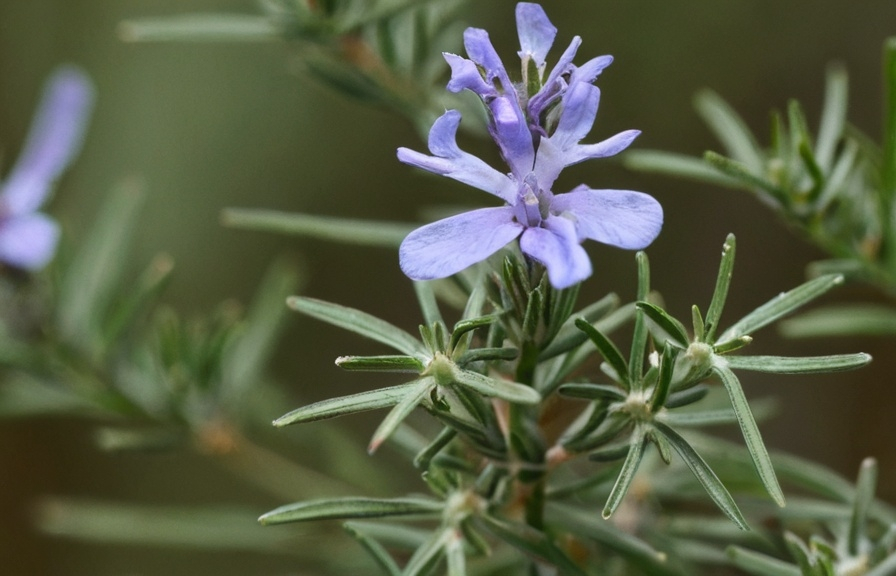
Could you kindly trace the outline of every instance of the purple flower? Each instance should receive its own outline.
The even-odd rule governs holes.
[[[46,265],[54,254],[59,235],[58,224],[48,216],[37,211],[49,197],[54,183],[80,150],[86,126],[93,106],[94,90],[92,83],[84,73],[74,67],[62,67],[53,73],[47,81],[38,110],[32,122],[24,147],[15,165],[4,182],[0,183],[0,261],[12,266],[28,270],[37,270]]]
[[[594,144],[579,144],[594,124],[601,91],[591,83],[612,60],[609,56],[596,57],[580,67],[571,64],[581,40],[577,36],[545,79],[546,57],[557,31],[538,4],[519,3],[516,9],[523,83],[513,83],[484,30],[468,28],[463,36],[468,59],[452,54],[444,54],[453,72],[447,89],[457,92],[466,88],[479,95],[489,112],[489,131],[511,171],[506,175],[459,148],[455,140],[461,113],[450,110],[434,122],[429,135],[430,156],[401,147],[398,151],[399,161],[454,179],[493,194],[505,202],[505,206],[475,210],[429,224],[411,232],[400,247],[400,267],[411,279],[422,280],[446,277],[487,258],[518,237],[522,254],[545,265],[551,284],[560,290],[590,277],[593,268],[581,244],[586,238],[627,249],[643,249],[660,233],[663,217],[661,205],[646,193],[622,190],[595,190],[582,185],[567,193],[555,194],[551,188],[564,167],[589,159],[613,156],[626,148],[640,132],[631,129]]]

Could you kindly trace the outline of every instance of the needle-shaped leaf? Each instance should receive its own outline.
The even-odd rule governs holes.
[[[698,112],[711,129],[715,135],[724,145],[728,154],[736,160],[743,163],[752,171],[758,172],[764,168],[763,154],[743,119],[717,94],[709,90],[702,90],[695,98],[695,106]]]
[[[725,174],[741,182],[741,186],[759,192],[765,192],[770,201],[777,206],[787,206],[790,202],[789,193],[770,181],[751,172],[744,164],[708,150],[704,155],[704,160]]]
[[[405,516],[432,516],[441,514],[444,505],[439,501],[421,498],[404,498],[386,499],[348,497],[305,501],[284,505],[262,515],[258,520],[263,525],[271,525],[305,521],[362,518]]]
[[[663,349],[663,353],[661,357],[659,373],[656,386],[652,392],[650,400],[650,407],[651,413],[656,414],[664,407],[669,396],[675,362],[680,351],[679,349],[666,343]]]
[[[821,307],[782,322],[777,326],[783,335],[795,338],[841,336],[889,336],[896,335],[896,309],[890,306],[866,304],[842,305]]]
[[[539,355],[538,359],[542,362],[571,350],[587,340],[587,335],[575,326],[576,319],[583,318],[587,321],[592,323],[602,318],[619,306],[619,297],[614,294],[609,294],[603,298],[586,307],[573,316],[566,319],[555,337],[551,342]]]
[[[562,385],[558,388],[559,393],[569,397],[596,400],[624,401],[627,395],[616,386],[586,383],[572,383]]]
[[[642,459],[646,442],[646,434],[647,430],[645,425],[636,425],[629,440],[629,448],[628,453],[602,512],[603,518],[607,519],[611,517],[622,501],[633,480]]]
[[[405,396],[393,408],[377,428],[368,446],[368,453],[373,454],[378,448],[395,430],[414,409],[435,385],[434,381],[428,378],[424,378],[415,382],[414,386],[408,389]]]
[[[287,304],[291,309],[336,326],[390,346],[407,355],[424,358],[428,353],[422,343],[407,332],[387,322],[362,311],[312,298],[297,296],[287,298]]]
[[[746,315],[727,330],[719,339],[720,344],[744,335],[749,335],[822,295],[832,288],[843,283],[843,277],[839,275],[825,275],[809,281],[789,291],[780,294]]]
[[[623,163],[627,168],[644,172],[652,172],[704,182],[727,187],[739,187],[740,183],[736,180],[719,172],[701,159],[686,155],[655,150],[631,150],[625,152],[622,156]]]
[[[414,225],[409,224],[342,218],[260,209],[247,209],[232,208],[222,211],[221,220],[224,225],[238,228],[301,236],[345,244],[375,246],[390,248],[397,248],[405,237],[414,229]]]
[[[649,302],[637,302],[636,307],[641,311],[661,329],[672,338],[674,342],[682,347],[688,347],[689,341],[685,327],[676,319],[670,315],[663,309]]]
[[[717,331],[722,313],[727,297],[732,277],[736,251],[736,239],[733,234],[729,234],[722,248],[722,254],[715,289],[703,324],[705,333],[702,341],[711,343]]]
[[[414,458],[413,463],[416,468],[426,470],[429,466],[432,459],[456,437],[457,431],[449,427],[445,427],[437,436],[434,440],[420,451],[417,454]]]
[[[343,524],[343,529],[359,542],[371,556],[379,567],[389,576],[401,576],[401,570],[386,549],[377,541],[373,538],[367,535],[357,523],[353,522],[347,522]]]
[[[734,566],[756,576],[803,576],[799,568],[791,564],[764,554],[737,546],[731,546],[726,549],[726,554]]]
[[[575,321],[576,326],[585,333],[588,337],[595,345],[599,352],[616,373],[622,383],[628,388],[630,384],[628,380],[628,367],[621,353],[615,345],[599,330],[583,319],[580,318]]]
[[[445,552],[445,548],[452,535],[453,530],[449,529],[442,529],[433,533],[422,545],[417,548],[405,567],[402,576],[418,576],[429,573],[436,563]]]
[[[744,439],[762,483],[772,498],[782,508],[785,504],[784,496],[777,479],[769,456],[754,418],[739,381],[736,376],[728,366],[726,361],[720,357],[715,357],[712,366],[712,370],[721,380],[728,394],[732,406],[737,416]]]
[[[450,346],[453,350],[457,346],[463,336],[472,331],[478,328],[488,326],[494,323],[499,317],[499,315],[487,315],[461,320],[455,324],[451,336]]]
[[[442,322],[442,318],[431,283],[426,281],[414,281],[413,285],[424,320],[427,325],[431,325],[437,322]]]
[[[861,464],[856,485],[856,496],[850,521],[847,542],[849,554],[856,557],[862,552],[861,543],[869,511],[874,499],[877,481],[877,462],[872,458],[865,458]]]
[[[426,377],[405,384],[324,400],[292,411],[274,421],[274,426],[280,427],[292,424],[328,419],[348,414],[393,406],[400,402],[408,394],[423,382],[434,383],[433,378]]]
[[[649,334],[643,309],[636,309],[629,364],[628,363],[629,373],[628,377],[631,388],[640,389],[644,381],[642,377],[647,344]],[[636,255],[636,260],[638,272],[637,301],[643,302],[647,300],[650,289],[650,274],[649,261],[645,252],[639,251]]]
[[[529,555],[549,561],[565,576],[587,576],[587,574],[560,549],[552,542],[547,533],[533,528],[527,525],[498,518],[488,515],[484,515],[477,518],[486,529],[497,537]]]
[[[425,366],[417,359],[411,356],[399,355],[382,355],[380,356],[341,356],[336,359],[335,364],[341,368],[348,371],[404,372],[417,373],[421,372]]]
[[[834,355],[810,357],[752,356],[726,356],[725,358],[730,368],[736,370],[749,370],[770,373],[819,373],[844,371],[856,369],[867,365],[871,360],[871,356],[865,353]]]
[[[840,65],[835,65],[828,68],[826,79],[824,103],[816,146],[816,160],[823,170],[827,171],[830,167],[846,121],[848,97],[848,78],[845,68]]]
[[[535,389],[520,383],[489,377],[469,370],[457,369],[453,376],[456,383],[467,387],[487,396],[502,398],[511,402],[523,404],[538,404],[541,400],[541,396]]]
[[[504,361],[510,361],[516,359],[519,355],[519,351],[515,348],[475,348],[466,352],[455,361],[461,367],[474,362],[495,360]]]
[[[749,527],[733,498],[717,476],[703,459],[693,448],[689,443],[674,430],[662,422],[655,421],[654,425],[657,432],[665,436],[672,446],[680,455],[697,479],[723,513],[741,529],[748,531]]]

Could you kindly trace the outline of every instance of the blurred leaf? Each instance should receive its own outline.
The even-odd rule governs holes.
[[[385,517],[402,516],[418,516],[423,517],[438,516],[442,511],[444,504],[434,500],[419,498],[378,499],[372,498],[335,498],[300,502],[282,506],[262,515],[258,520],[263,525],[268,525],[317,520]]]
[[[28,418],[37,416],[82,414],[90,416],[98,416],[104,413],[100,405],[81,395],[71,388],[48,383],[23,373],[6,374],[0,386],[0,418]]]
[[[477,518],[486,529],[497,537],[527,554],[550,562],[565,576],[587,576],[586,572],[576,564],[560,549],[551,541],[548,535],[527,525],[486,515]]]
[[[416,390],[424,380],[434,384],[433,378],[425,378],[401,385],[363,392],[347,396],[328,399],[294,410],[274,421],[273,425],[277,427],[332,418],[347,414],[393,406],[401,401],[412,389]]]
[[[397,223],[333,217],[259,209],[249,209],[229,208],[222,211],[221,220],[224,225],[243,229],[272,232],[306,237],[345,244],[397,248],[405,237],[416,227],[412,224]]]
[[[726,549],[727,556],[735,566],[756,576],[802,576],[802,573],[798,567],[783,561],[737,546],[731,546]]]
[[[142,18],[120,22],[118,29],[119,38],[126,42],[208,41],[270,41],[279,39],[284,30],[276,26],[272,20],[264,16],[218,13],[206,13],[204,14],[188,14],[155,18]]]
[[[94,355],[99,353],[98,346],[102,344],[101,328],[108,303],[115,301],[115,292],[124,269],[130,261],[127,252],[144,198],[143,187],[138,181],[131,179],[119,183],[105,201],[89,233],[69,267],[64,271],[59,291],[59,298],[57,306],[59,330],[64,338],[77,347]]]
[[[845,68],[840,65],[833,65],[828,68],[826,79],[824,103],[816,146],[816,160],[823,171],[827,172],[830,168],[837,145],[842,135],[846,120],[848,97],[848,77]]]
[[[790,374],[836,372],[856,369],[867,365],[871,360],[871,356],[864,353],[810,357],[753,356],[726,356],[725,359],[729,367],[736,370],[748,370],[771,373],[792,373]]]
[[[658,173],[677,177],[681,177],[726,187],[741,187],[739,181],[717,170],[711,165],[701,159],[681,154],[654,150],[632,150],[624,152],[622,159],[625,166],[634,170]]]
[[[407,355],[423,360],[427,358],[429,354],[421,342],[403,330],[385,321],[359,310],[311,298],[292,296],[287,299],[287,305],[292,309],[317,319],[387,345]]]
[[[421,546],[417,548],[405,567],[402,576],[419,576],[431,573],[431,570],[444,554],[446,546],[453,536],[453,529],[442,529],[434,532]]]
[[[835,305],[816,309],[780,323],[778,327],[784,336],[796,338],[842,336],[885,336],[896,335],[896,309],[889,306],[869,304],[857,304],[855,305]]]
[[[698,112],[711,129],[717,138],[722,142],[730,156],[747,167],[750,172],[759,173],[764,167],[763,153],[757,144],[742,118],[717,94],[709,90],[701,90],[695,97],[695,106]]]

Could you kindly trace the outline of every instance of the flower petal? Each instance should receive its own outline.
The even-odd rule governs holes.
[[[575,36],[554,67],[549,74],[540,91],[530,98],[527,107],[530,118],[539,119],[542,113],[561,92],[567,85],[562,76],[576,68],[571,64],[582,41],[579,36]]]
[[[467,28],[464,33],[464,44],[467,54],[472,61],[484,69],[486,82],[491,83],[496,79],[500,80],[502,90],[506,92],[514,92],[514,87],[498,54],[490,41],[488,33],[484,30],[476,28]]]
[[[552,142],[559,148],[565,151],[573,147],[588,134],[593,126],[600,100],[600,90],[595,86],[585,83],[577,83],[569,87],[562,97],[562,108],[557,127],[551,137]]]
[[[540,228],[529,228],[520,237],[520,247],[522,252],[546,266],[550,283],[557,289],[567,288],[589,277],[593,271],[587,254],[579,243],[574,224],[568,219],[557,216],[549,216]]]
[[[502,156],[510,167],[513,174],[520,180],[532,170],[535,157],[535,151],[531,133],[514,91],[511,95],[503,95],[493,99],[489,104],[492,117],[489,127],[492,137],[501,150]]]
[[[44,89],[42,98],[28,134],[22,153],[2,188],[0,202],[7,213],[18,214],[34,211],[44,203],[54,182],[80,150],[94,99],[94,88],[86,74],[73,67],[63,67],[50,76]]]
[[[451,68],[451,78],[447,86],[448,90],[455,93],[460,92],[464,89],[468,89],[483,98],[497,96],[497,91],[494,86],[484,80],[480,71],[475,62],[471,60],[449,53],[443,53],[443,56]]]
[[[545,65],[545,58],[553,43],[558,29],[549,21],[544,10],[540,5],[533,3],[519,2],[516,8],[516,18],[521,50],[519,54],[521,59],[525,62],[528,56],[532,58],[539,69]]]
[[[652,197],[641,192],[622,190],[595,190],[582,187],[568,193],[555,195],[552,202],[551,211],[556,214],[562,213],[574,217],[579,238],[585,238],[626,249],[642,249],[651,243],[657,236],[662,228],[663,212],[661,205]]]
[[[397,156],[400,161],[440,175],[446,176],[495,195],[510,203],[514,203],[516,199],[515,189],[509,177],[493,168],[477,157],[461,150],[456,143],[456,134],[462,116],[457,110],[449,110],[434,122],[429,134],[429,149],[436,156],[429,156],[403,147],[398,149]]]
[[[593,83],[603,70],[613,62],[613,57],[609,55],[603,55],[592,59],[572,71],[570,78],[570,85],[580,82],[589,83]]]
[[[607,157],[612,156],[621,152],[627,148],[641,132],[638,130],[626,130],[602,141],[594,144],[578,145],[574,146],[567,151],[564,159],[566,167],[567,166],[590,159]]]
[[[399,250],[400,265],[403,272],[413,280],[427,280],[447,277],[491,256],[520,234],[524,226],[513,220],[512,208],[505,206],[474,210],[428,224],[411,232],[402,243]]]
[[[28,270],[37,270],[43,268],[53,257],[59,237],[59,231],[58,224],[49,217],[40,213],[32,213],[19,216],[14,216],[4,220],[0,224],[0,260],[12,266]]]

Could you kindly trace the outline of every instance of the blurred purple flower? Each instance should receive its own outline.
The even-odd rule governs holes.
[[[60,67],[47,80],[39,106],[20,156],[5,181],[0,184],[0,261],[12,266],[28,270],[37,270],[45,266],[54,255],[59,235],[58,224],[48,216],[37,211],[49,197],[54,183],[80,150],[94,100],[94,88],[87,75],[75,67]]]
[[[663,212],[658,202],[645,193],[623,190],[595,190],[582,185],[567,193],[554,194],[551,188],[564,167],[589,159],[615,155],[625,149],[640,132],[628,130],[594,144],[579,144],[592,128],[599,103],[600,90],[592,84],[601,71],[612,62],[611,56],[596,57],[580,67],[571,64],[581,40],[577,36],[545,79],[546,57],[557,31],[538,4],[518,3],[516,13],[524,82],[514,85],[484,30],[468,28],[463,35],[468,59],[452,54],[444,54],[453,72],[447,89],[457,92],[467,88],[481,97],[489,112],[489,130],[511,172],[505,175],[457,146],[456,135],[461,113],[450,110],[434,122],[429,135],[430,156],[401,147],[398,151],[399,161],[454,179],[493,194],[506,202],[506,206],[478,209],[429,224],[411,232],[400,247],[400,268],[414,280],[444,278],[492,255],[517,237],[523,254],[545,265],[551,284],[559,290],[573,285],[592,275],[591,262],[580,244],[587,238],[626,249],[642,249],[652,242],[662,228]]]

